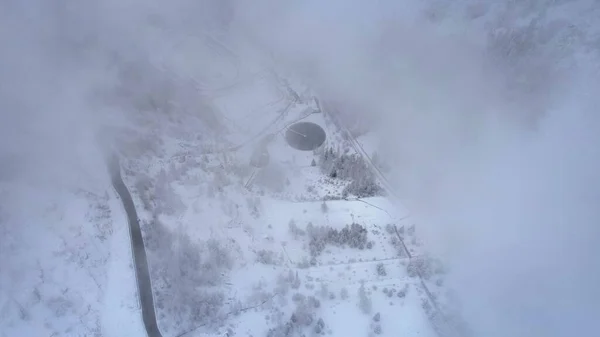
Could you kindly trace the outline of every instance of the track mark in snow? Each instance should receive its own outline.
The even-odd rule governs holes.
[[[361,282],[372,283],[376,284],[388,282],[395,283],[415,283],[407,275],[403,267],[401,258],[386,259],[370,261],[343,263],[344,264],[311,267],[306,269],[297,269],[299,275],[310,282],[343,285],[357,284]],[[385,275],[379,275],[377,271],[378,265],[382,265],[387,271]]]
[[[356,261],[342,261],[338,263],[322,263],[315,266],[306,268],[306,270],[317,270],[323,268],[335,266],[352,266],[360,264],[367,264],[379,262],[398,261],[402,260],[406,260],[408,258],[402,257],[393,257],[389,258],[386,258],[370,260]]]

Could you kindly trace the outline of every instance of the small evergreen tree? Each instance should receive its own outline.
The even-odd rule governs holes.
[[[370,314],[372,309],[372,303],[371,299],[367,295],[364,283],[363,281],[358,291],[359,303],[359,307],[361,311],[365,314]]]
[[[321,209],[323,213],[327,213],[328,211],[328,207],[325,201],[323,201],[321,205]]]

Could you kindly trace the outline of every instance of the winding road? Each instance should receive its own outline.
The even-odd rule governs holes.
[[[148,337],[162,337],[157,322],[147,256],[145,249],[140,226],[137,214],[131,195],[123,181],[121,174],[120,162],[118,156],[113,154],[107,162],[112,184],[120,198],[126,213],[130,232],[131,244],[134,260],[134,265],[136,273],[136,279],[141,307],[143,321]]]

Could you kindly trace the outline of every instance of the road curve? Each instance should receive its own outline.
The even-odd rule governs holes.
[[[120,163],[118,156],[113,154],[107,161],[109,171],[113,187],[119,195],[127,216],[135,267],[137,284],[141,307],[143,321],[148,337],[163,337],[158,327],[156,316],[148,262],[138,218],[131,195],[123,181],[121,174]]]

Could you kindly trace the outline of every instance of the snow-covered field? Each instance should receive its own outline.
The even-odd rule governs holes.
[[[181,144],[186,141],[177,130],[177,122],[162,126],[174,130],[154,151],[161,156],[144,155],[124,161],[125,181],[132,191],[144,232],[161,330],[165,336],[192,335],[215,330],[253,336],[282,336],[318,332],[342,336],[350,333],[425,336],[436,335],[428,317],[429,299],[416,275],[407,271],[410,261],[400,241],[404,240],[413,257],[419,256],[419,242],[405,210],[382,196],[357,197],[342,191],[350,182],[348,173],[330,174],[331,166],[323,153],[332,148],[331,156],[346,156],[348,168],[353,166],[362,171],[353,174],[369,175],[369,168],[339,134],[340,130],[319,111],[313,98],[290,94],[286,88],[268,91],[262,88],[278,85],[260,78],[245,87],[245,96],[240,94],[241,86],[231,92],[237,105],[217,104],[227,142],[236,145],[214,154],[199,146],[181,151]],[[285,141],[286,127],[299,120],[316,123],[326,130],[328,140],[316,151],[298,151]],[[255,148],[262,145],[268,135],[269,165],[259,168],[251,166],[250,158]],[[235,132],[246,120],[252,106],[258,106],[252,126],[261,132]],[[443,295],[442,270],[431,271],[436,294]],[[350,327],[346,324],[349,319],[364,323]],[[228,96],[222,92],[219,100],[228,102]]]
[[[207,113],[148,118],[143,110],[130,121],[104,129],[119,138],[124,179],[133,196],[141,223],[148,255],[159,326],[164,336],[192,336],[230,334],[245,336],[290,336],[306,334],[435,336],[432,302],[415,270],[427,271],[435,296],[444,299],[443,270],[410,260],[419,257],[421,244],[405,209],[388,198],[370,171],[369,165],[310,95],[299,94],[273,75],[257,77],[201,103]],[[45,190],[19,182],[2,182],[4,223],[23,224],[18,236],[4,235],[3,254],[18,262],[3,271],[2,323],[4,335],[53,335],[140,336],[144,335],[125,211],[105,172],[102,152],[97,152],[93,166],[81,168],[79,182],[71,189],[50,184]],[[291,147],[284,138],[288,127],[298,121],[320,124],[328,135],[323,145],[314,151],[300,151]],[[269,153],[269,165],[259,168],[251,166],[251,157],[257,147],[265,144]],[[361,181],[366,176],[373,177],[350,189],[351,181]],[[27,203],[32,207],[13,212]],[[141,96],[148,93],[143,90],[133,93]],[[35,221],[42,226],[26,225]],[[253,130],[243,130],[250,123]]]
[[[0,35],[24,30],[0,64],[0,111],[16,111],[11,121],[0,123],[0,337],[41,336],[146,336],[127,214],[109,176],[104,158],[111,151],[121,158],[121,175],[133,198],[143,236],[158,326],[163,337],[224,336],[284,337],[319,336],[370,336],[469,337],[470,325],[463,321],[458,296],[449,285],[450,268],[428,248],[423,226],[403,203],[404,198],[427,199],[427,206],[450,213],[460,180],[467,173],[445,176],[441,171],[463,168],[449,157],[462,153],[469,169],[479,163],[468,152],[489,138],[483,130],[493,130],[491,144],[503,144],[504,129],[488,126],[472,110],[494,109],[520,112],[493,122],[534,130],[563,87],[549,85],[575,76],[578,62],[595,62],[598,56],[598,5],[590,0],[501,2],[470,0],[451,4],[434,0],[407,8],[387,7],[373,20],[382,25],[375,38],[367,21],[375,14],[358,5],[348,21],[336,7],[331,18],[320,16],[321,7],[299,6],[298,11],[259,2],[282,18],[252,12],[245,4],[236,18],[228,7],[214,16],[232,32],[212,35],[194,25],[199,8],[182,4],[171,12],[120,1],[96,8],[99,18],[108,13],[107,23],[86,16],[95,9],[70,8],[50,21],[52,29],[38,41],[37,34],[22,28],[0,4]],[[495,270],[484,256],[465,278],[480,286],[481,302],[470,300],[487,310],[504,286],[504,272],[522,289],[518,258],[535,259],[538,250],[529,249]],[[456,250],[469,239],[474,247],[479,234],[494,244],[505,223],[489,221],[492,234],[483,235],[484,221],[469,214],[447,222],[469,220],[474,233],[439,229],[440,237]],[[301,151],[288,144],[290,126],[298,122],[317,123],[327,135],[324,143],[312,151]],[[500,318],[488,309],[491,322],[518,321],[499,332],[547,326],[506,315],[507,310],[542,318],[548,308],[514,309],[519,300],[507,299]],[[462,51],[473,42],[487,59],[472,67]],[[494,271],[482,278],[500,286],[486,288],[476,277],[488,268]],[[473,102],[481,79],[495,79]],[[483,252],[509,256],[514,247],[500,246],[499,253]],[[67,36],[54,51],[52,35]],[[572,301],[569,291],[555,292],[566,303]],[[77,62],[61,54],[69,45]],[[479,331],[488,331],[495,325],[485,321]],[[90,31],[76,26],[89,18]],[[561,273],[555,282],[571,284]],[[496,147],[481,154],[495,156]],[[371,48],[384,55],[371,57]],[[395,24],[403,17],[408,27]],[[204,21],[213,13],[203,10]],[[432,46],[444,39],[449,45]]]
[[[110,187],[109,180],[89,179],[99,172],[88,167],[81,172],[93,175],[83,175],[77,185],[56,185],[57,181],[40,180],[36,181],[13,180],[0,182],[0,192],[2,196],[2,223],[17,227],[2,227],[2,241],[0,253],[5,259],[0,276],[0,329],[2,336],[116,336],[141,336],[145,333],[140,317],[129,243],[129,234],[121,204]],[[103,162],[99,159],[95,164],[99,166],[102,173]]]

